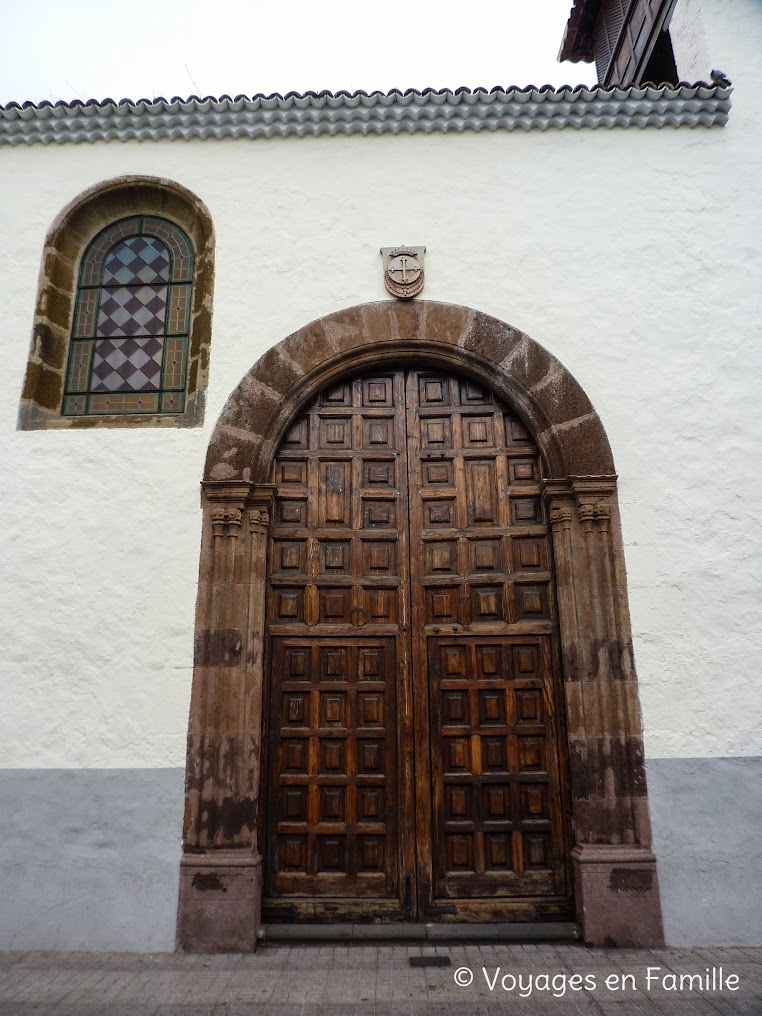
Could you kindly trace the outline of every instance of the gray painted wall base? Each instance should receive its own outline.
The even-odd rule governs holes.
[[[666,943],[673,946],[732,945],[762,945],[762,757],[647,760],[648,786],[661,895]]]
[[[184,795],[184,769],[81,770],[0,770],[0,811],[3,821],[0,837],[0,950],[173,951],[174,947]]]
[[[170,951],[174,948],[179,875],[184,769],[115,770],[0,770],[0,813],[3,817],[0,850],[0,950]],[[651,759],[646,763],[666,936],[669,945],[762,945],[762,770],[762,758],[708,758],[700,759]]]

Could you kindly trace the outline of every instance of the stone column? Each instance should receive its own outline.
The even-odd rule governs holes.
[[[632,648],[615,475],[544,481],[544,493],[552,526],[568,732],[575,843],[572,853],[577,909],[585,941],[592,945],[653,946],[664,943],[655,859],[652,851],[643,748],[642,726]]]
[[[256,825],[261,725],[262,658],[267,531],[273,486],[211,480],[202,484],[204,515],[194,651],[194,671],[189,729],[183,852],[181,865],[177,936],[178,948],[188,951],[254,951],[259,930],[262,886],[261,857],[257,851]]]

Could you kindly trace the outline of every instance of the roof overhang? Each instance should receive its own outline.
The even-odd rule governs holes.
[[[590,62],[594,61],[594,44],[593,39],[595,27],[602,4],[602,0],[574,0],[573,6],[568,19],[558,58],[559,61]]]

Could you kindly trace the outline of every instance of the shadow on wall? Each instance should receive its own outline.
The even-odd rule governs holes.
[[[179,872],[178,868],[184,787],[184,769],[77,770],[0,770],[0,812],[5,817],[0,847],[0,868],[3,888],[0,897],[0,950],[174,951]]]
[[[649,759],[647,769],[654,847],[657,857],[666,943],[671,946],[762,945],[762,908],[758,905],[762,895],[762,757],[733,758]]]

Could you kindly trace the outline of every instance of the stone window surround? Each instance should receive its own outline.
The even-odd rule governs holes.
[[[131,175],[115,178],[88,189],[62,211],[49,230],[43,252],[31,344],[17,422],[18,430],[61,429],[103,427],[194,427],[203,424],[206,390],[208,379],[214,271],[214,232],[210,214],[203,202],[183,186],[164,178]],[[119,220],[136,215],[151,215],[166,219],[180,227],[189,237],[196,257],[190,322],[185,411],[175,414],[62,416],[61,412],[80,262],[91,242],[103,229]]]
[[[202,484],[203,523],[186,774],[186,795],[177,933],[178,948],[192,952],[251,951],[256,948],[262,888],[262,861],[257,842],[265,640],[265,608],[267,536],[273,497],[272,462],[288,422],[325,386],[351,372],[420,362],[464,374],[489,387],[525,419],[545,460],[544,496],[553,534],[574,832],[573,863],[577,917],[588,944],[651,947],[664,944],[655,857],[652,852],[640,709],[632,649],[626,579],[613,460],[602,422],[574,377],[538,343],[505,323],[469,308],[426,301],[386,301],[353,307],[313,322],[269,350],[248,372],[228,400],[211,437]]]

